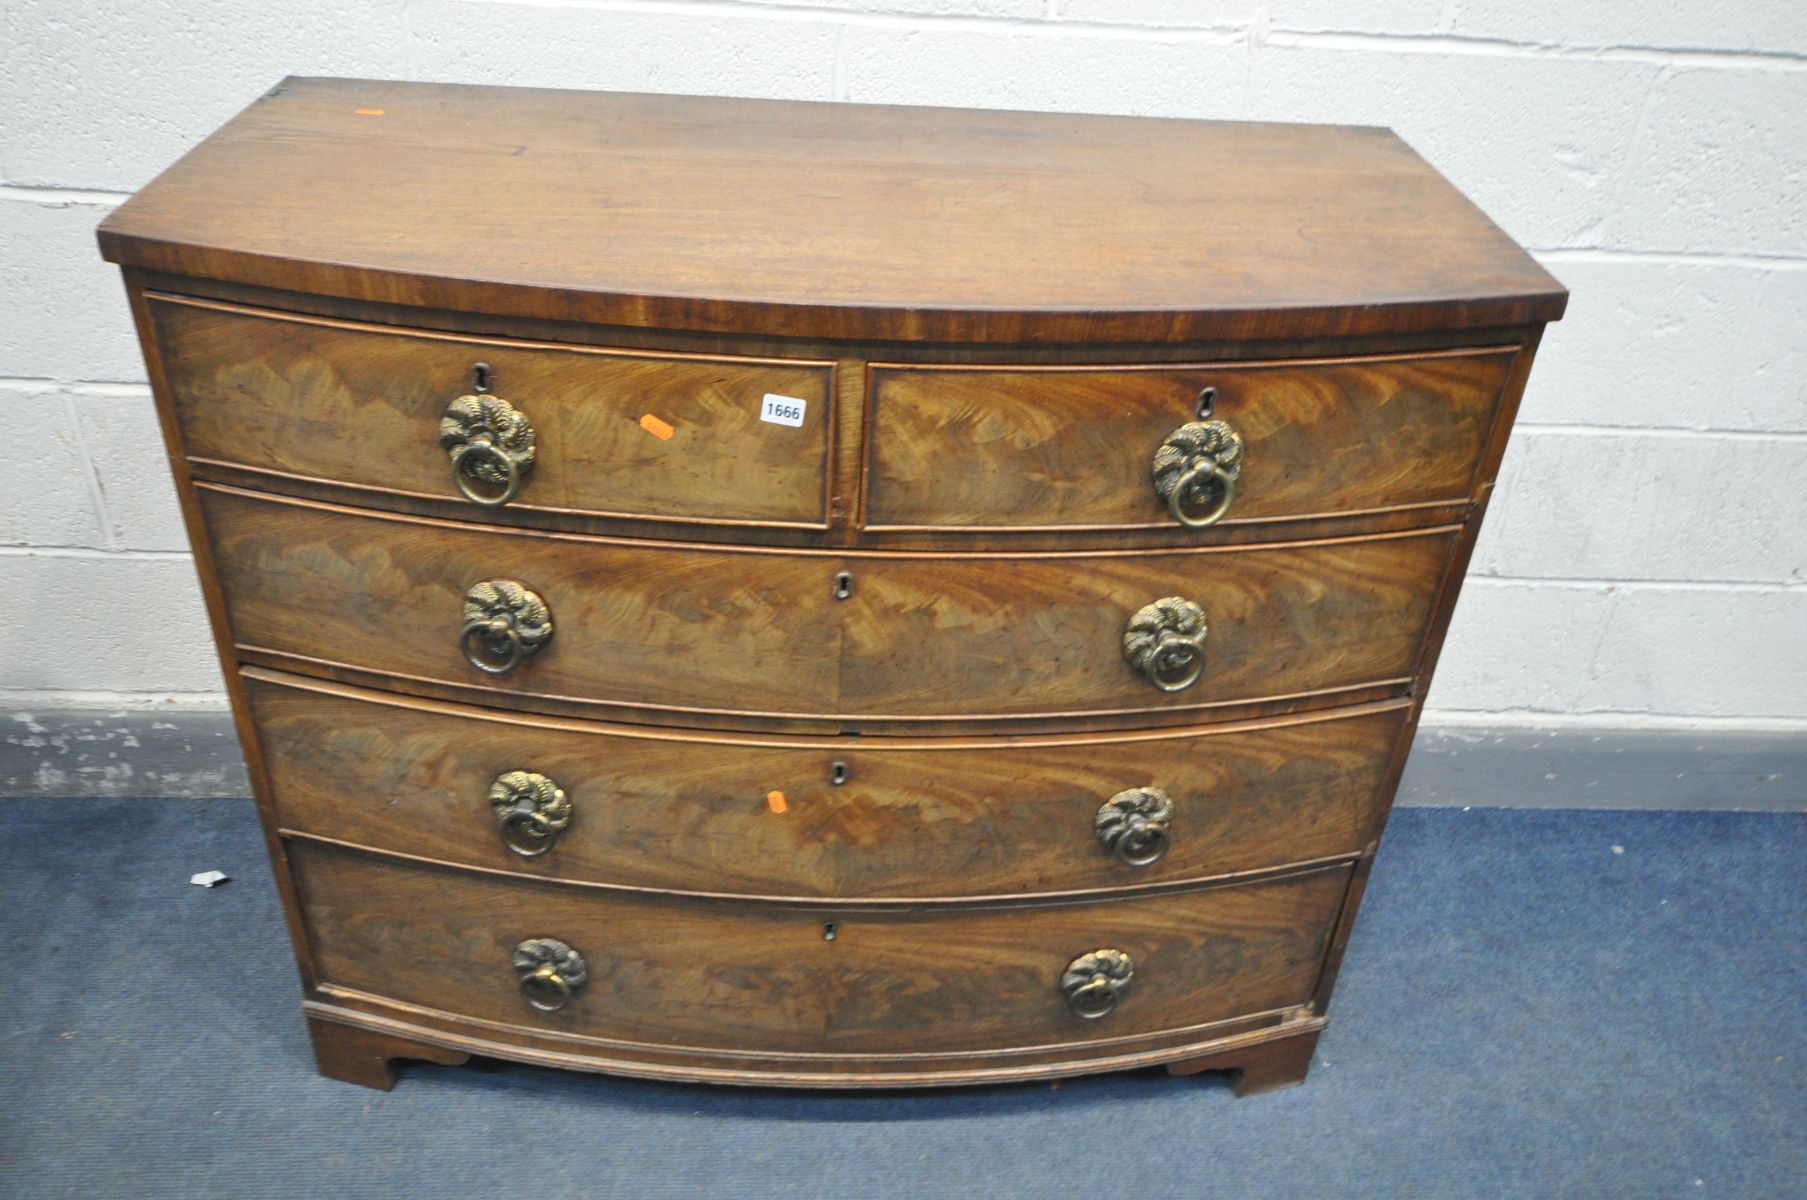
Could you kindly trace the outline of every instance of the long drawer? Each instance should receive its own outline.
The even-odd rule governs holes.
[[[923,1053],[1076,1044],[1179,1029],[1305,1004],[1311,996],[1351,872],[1344,864],[1261,881],[1116,902],[1015,907],[931,906],[903,912],[644,898],[397,863],[331,847],[292,841],[289,853],[318,978],[329,989],[345,990],[524,1031],[675,1048],[794,1052]]]
[[[385,492],[460,501],[460,485],[484,500],[503,497],[516,473],[510,507],[724,524],[820,527],[826,524],[834,364],[817,361],[622,351],[404,330],[155,296],[148,305],[189,457],[367,490],[380,503]],[[442,423],[459,398],[469,397],[450,431]],[[783,412],[768,410],[766,396],[778,396]]]
[[[1358,853],[1373,833],[1384,775],[1405,715],[1404,701],[1351,711],[1133,735],[956,739],[800,739],[703,734],[522,717],[371,692],[251,670],[246,680],[279,824],[285,831],[460,865],[626,887],[754,896],[847,898],[993,896],[1131,888],[1212,877]]]
[[[467,689],[474,695],[751,716],[811,717],[853,725],[894,716],[942,721],[1100,714],[1184,714],[1223,704],[1323,696],[1360,688],[1405,686],[1458,534],[1454,528],[1286,545],[1037,555],[938,555],[753,550],[544,534],[379,514],[204,485],[198,489],[233,633],[240,646],[308,671],[316,664]]]

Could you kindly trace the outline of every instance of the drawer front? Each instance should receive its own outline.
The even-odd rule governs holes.
[[[1411,674],[1457,532],[1447,528],[1404,536],[1227,549],[1085,555],[903,557],[862,560],[854,566],[854,595],[844,607],[839,700],[842,713],[998,718],[1007,716],[1175,712],[1405,681]],[[1195,684],[1165,692],[1126,658],[1125,640],[1132,623],[1155,629],[1169,623],[1137,616],[1167,597],[1193,603],[1204,619],[1203,666]]]
[[[888,911],[656,899],[399,863],[297,841],[288,848],[316,966],[323,984],[522,1029],[653,1045],[756,1052],[919,1053],[1078,1043],[1164,1031],[1304,1004],[1311,994],[1351,871],[1342,865],[1271,880],[1133,900],[996,909],[950,906]],[[1098,949],[1126,953],[1131,974],[1113,1010],[1096,1020],[1075,1016],[1061,986],[1070,965]],[[554,938],[582,957],[582,983],[570,958],[556,957],[571,998],[554,1012],[529,1005],[513,962],[522,942]],[[541,984],[535,995],[555,1004],[559,994]],[[529,951],[528,970],[543,958]]]
[[[875,365],[871,368],[866,525],[872,528],[1177,528],[1179,524],[1151,480],[1153,460],[1165,441],[1182,426],[1197,420],[1201,391],[1215,389],[1210,418],[1225,422],[1242,440],[1243,454],[1226,524],[1468,502],[1476,469],[1515,348],[1398,358],[1146,368],[951,368]]]
[[[612,704],[746,712],[785,712],[833,698],[837,689],[839,642],[833,559],[526,533],[292,502],[204,486],[198,488],[234,636],[243,647],[479,690],[483,696],[566,697]],[[506,674],[490,674],[466,661],[464,600],[472,586],[490,580],[519,581],[547,603],[553,628],[550,639]],[[481,637],[467,645],[484,654]]]
[[[463,500],[449,453],[469,442],[441,443],[441,420],[454,400],[473,392],[473,365],[486,364],[490,390],[523,416],[533,432],[532,465],[520,473],[519,495],[504,508],[533,508],[676,520],[824,527],[833,367],[830,363],[625,352],[414,332],[153,297],[149,309],[189,457],[361,487],[457,501],[484,515],[496,510]],[[760,419],[767,393],[801,401],[800,426]],[[472,471],[507,472],[497,454],[476,450],[464,461]],[[465,476],[468,487],[486,497],[500,496],[506,482]]]
[[[235,637],[242,647],[488,692],[734,714],[939,719],[1173,711],[1404,681],[1409,676],[1454,539],[1453,530],[1284,546],[1112,554],[929,557],[737,550],[529,533],[377,514],[203,486],[199,490]],[[463,647],[485,658],[482,635],[461,642],[469,589],[490,580],[514,581],[545,601],[552,633],[504,675],[467,663]],[[1145,605],[1170,596],[1192,598],[1206,617],[1203,671],[1191,687],[1164,692],[1125,657],[1125,633]]]
[[[946,740],[748,739],[525,718],[253,673],[246,680],[280,824],[283,829],[444,862],[629,887],[776,897],[879,898],[990,896],[1119,888],[1203,878],[1358,853],[1374,827],[1384,773],[1406,712],[1402,702],[1377,710],[1133,736]]]

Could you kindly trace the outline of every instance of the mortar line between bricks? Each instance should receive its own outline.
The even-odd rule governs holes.
[[[187,550],[150,550],[131,548],[114,549],[68,545],[26,545],[11,544],[0,546],[0,558],[59,558],[116,561],[192,561],[192,553]]]
[[[1666,592],[1707,592],[1749,594],[1807,594],[1807,580],[1797,579],[1783,581],[1671,579],[1631,579],[1620,577],[1583,578],[1488,574],[1472,572],[1465,576],[1465,586],[1502,587],[1522,588],[1527,587],[1567,590],[1629,592],[1657,591]]]
[[[1745,430],[1672,426],[1610,425],[1556,422],[1520,422],[1515,423],[1513,433],[1568,436],[1644,436],[1658,438],[1686,438],[1734,441],[1776,442],[1807,441],[1807,431],[1793,430]]]
[[[0,386],[17,389],[54,390],[84,396],[144,399],[150,397],[151,391],[148,382],[84,380],[44,376],[15,376],[0,374]]]
[[[758,0],[456,0],[465,4],[552,8],[572,8],[674,15],[811,21],[919,31],[939,28],[1051,33],[1074,32],[1090,35],[1198,40],[1229,35],[1231,44],[1243,41],[1253,23],[1247,21],[1178,25],[1149,21],[1133,23],[1049,16],[1001,17],[979,14],[846,11],[801,4],[765,3]],[[1272,44],[1455,53],[1563,57],[1615,61],[1675,62],[1684,65],[1779,70],[1807,70],[1807,55],[1791,51],[1737,50],[1695,46],[1585,45],[1540,42],[1429,29],[1422,31],[1375,31],[1270,27],[1265,42]]]
[[[645,12],[669,15],[760,16],[776,19],[806,19],[877,28],[901,28],[911,30],[957,29],[1003,31],[1170,40],[1219,41],[1233,45],[1245,40],[1254,23],[1234,21],[1182,25],[1059,17],[1052,9],[1040,16],[998,17],[979,14],[835,11],[807,5],[702,0],[458,0],[467,3]],[[1593,61],[1624,61],[1718,68],[1769,70],[1807,70],[1807,55],[1784,51],[1630,45],[1597,46],[1533,42],[1507,38],[1456,33],[1440,28],[1418,31],[1378,31],[1278,28],[1264,29],[1262,43],[1290,47],[1312,47],[1532,57],[1559,57]]]
[[[1440,32],[1297,30],[1271,30],[1265,44],[1285,48],[1293,48],[1467,55],[1489,57],[1553,58],[1580,61],[1670,65],[1711,69],[1739,69],[1772,72],[1807,71],[1807,55],[1787,51],[1731,50],[1697,47],[1621,46],[1593,46],[1529,42],[1510,39]]]
[[[1191,42],[1231,46],[1243,44],[1248,24],[1228,21],[1217,25],[1180,27],[1073,20],[1049,20],[1045,16],[1005,17],[971,14],[849,11],[794,4],[737,3],[732,0],[453,0],[457,3],[481,6],[573,9],[682,17],[745,19],[896,30],[913,33],[950,31],[1023,33],[1057,38],[1076,33],[1092,40]]]
[[[1661,265],[1716,267],[1730,266],[1763,271],[1807,270],[1807,257],[1797,255],[1726,252],[1708,252],[1596,247],[1557,247],[1553,248],[1527,248],[1527,252],[1544,264],[1579,263],[1645,263]]]
[[[133,192],[104,189],[86,189],[57,185],[41,185],[0,181],[0,201],[9,200],[56,206],[80,205],[114,207],[130,197]]]
[[[1494,709],[1425,708],[1421,722],[1421,730],[1503,729],[1565,731],[1639,731],[1681,733],[1790,733],[1807,731],[1807,717],[1767,715],[1697,715],[1613,710],[1574,712],[1520,708]]]
[[[0,710],[19,712],[61,710],[116,710],[184,712],[226,712],[230,706],[225,691],[169,692],[126,692],[106,690],[69,690],[9,688],[0,686]]]

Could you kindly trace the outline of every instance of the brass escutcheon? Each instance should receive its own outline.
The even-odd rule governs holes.
[[[535,433],[526,415],[499,396],[483,393],[463,395],[451,402],[440,420],[439,441],[450,457],[455,485],[465,498],[478,505],[494,507],[505,505],[514,499],[535,462]],[[501,492],[487,493],[477,490],[477,483],[500,485]]]
[[[1078,957],[1069,964],[1061,980],[1061,989],[1071,1011],[1081,1019],[1099,1019],[1112,1012],[1130,985],[1134,972],[1132,958],[1127,952],[1112,948],[1101,948]]]
[[[587,980],[587,965],[582,955],[562,940],[541,937],[527,940],[517,944],[512,961],[523,998],[534,1008],[544,1012],[555,1012],[565,1007]]]
[[[499,819],[501,840],[511,852],[526,858],[538,857],[552,849],[559,836],[570,824],[573,813],[571,801],[565,792],[550,777],[531,771],[509,771],[497,777],[489,788],[488,801]]]
[[[553,636],[553,621],[547,604],[535,593],[517,581],[497,579],[480,582],[468,589],[463,600],[464,625],[458,639],[462,654],[470,664],[485,673],[501,675],[513,670],[525,657],[539,651]]]
[[[1165,597],[1141,608],[1127,621],[1123,638],[1123,653],[1126,661],[1160,690],[1172,693],[1194,685],[1202,675],[1205,664],[1205,641],[1209,628],[1201,605],[1181,597]]]
[[[1153,457],[1151,476],[1155,493],[1166,502],[1174,519],[1186,527],[1203,528],[1215,524],[1227,514],[1234,500],[1246,448],[1240,435],[1224,420],[1191,421],[1170,434]]]
[[[1158,861],[1169,849],[1173,803],[1164,790],[1153,786],[1128,789],[1113,796],[1100,807],[1095,817],[1094,832],[1100,843],[1120,861],[1130,866],[1143,867]]]

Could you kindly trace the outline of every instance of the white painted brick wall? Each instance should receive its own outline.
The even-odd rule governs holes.
[[[678,4],[581,7],[559,5],[466,3],[461,0],[417,0],[409,6],[415,68],[421,78],[463,82],[558,87],[597,87],[599,79],[620,90],[742,95],[771,98],[828,99],[833,97],[837,29],[833,22],[772,11],[756,5]]]
[[[1520,43],[1582,48],[1697,48],[1725,51],[1749,51],[1781,57],[1807,51],[1807,27],[1798,4],[1768,0],[1644,0],[1640,3],[1563,0],[1457,0],[1447,6],[1451,15],[1446,27],[1461,35]]]
[[[114,693],[160,696],[219,692],[221,680],[191,562],[186,553],[164,554],[31,549],[0,554],[0,609],[10,616],[0,627],[0,661],[5,663],[7,688],[27,693],[36,706],[45,706],[63,693],[102,697]]]
[[[73,201],[68,192],[19,189],[0,184],[0,379],[59,379],[113,382],[144,381],[145,373],[124,291],[117,272],[96,261],[94,228],[121,197],[86,196]],[[0,139],[8,137],[14,114],[0,112]],[[7,142],[0,141],[0,169],[9,159]]]
[[[1549,332],[1432,698],[1433,720],[1462,723],[1716,724],[1807,728],[1807,100],[1807,22],[1797,0],[1367,0],[291,0],[142,0],[131,5],[13,0],[0,11],[0,402],[39,442],[0,473],[0,601],[9,613],[55,613],[55,640],[17,619],[0,626],[0,705],[219,703],[219,680],[119,283],[95,255],[92,228],[105,211],[284,74],[321,74],[1182,116],[1357,122],[1393,126],[1572,287],[1569,317]]]

